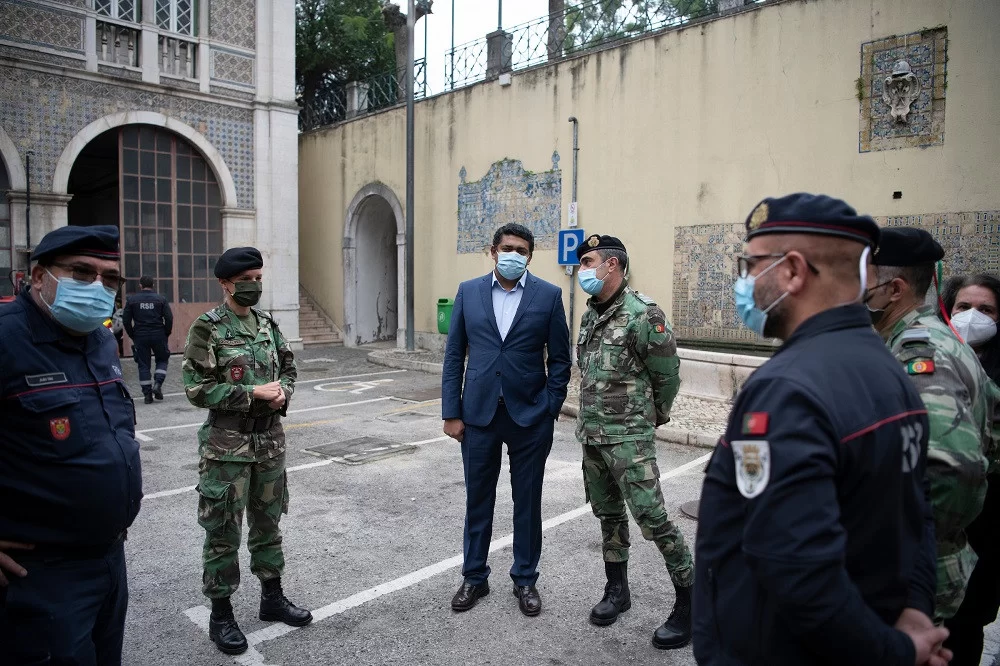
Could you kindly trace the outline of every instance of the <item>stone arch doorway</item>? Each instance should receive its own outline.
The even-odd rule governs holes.
[[[390,188],[381,183],[372,183],[362,188],[355,196],[348,208],[343,242],[345,281],[345,345],[354,346],[376,341],[396,339],[398,344],[403,341],[399,333],[406,324],[400,307],[405,289],[405,271],[400,270],[405,264],[405,223],[399,200]]]
[[[174,315],[174,326],[169,345],[174,351],[182,349],[188,328],[195,318],[218,303],[221,294],[212,270],[223,249],[222,190],[208,162],[198,149],[180,135],[157,126],[137,124],[114,127],[98,134],[78,152],[67,177],[67,193],[73,196],[68,205],[69,225],[117,224],[121,230],[122,270],[128,280],[122,294],[123,299],[139,290],[138,279],[143,275],[156,279],[156,288],[171,304]]]

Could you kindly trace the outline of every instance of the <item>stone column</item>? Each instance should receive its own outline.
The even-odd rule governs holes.
[[[502,30],[497,30],[487,35],[487,66],[486,79],[496,79],[501,73],[512,71],[512,34]]]
[[[7,195],[11,208],[11,240],[15,250],[14,260],[12,268],[28,268],[27,259],[30,250],[36,246],[43,236],[57,228],[68,225],[68,203],[73,195],[62,195],[36,191],[33,183],[31,195],[31,239],[31,248],[26,247],[27,237],[26,217],[27,213],[27,194],[25,190],[9,191]],[[3,275],[0,279],[6,279]]]
[[[142,20],[140,42],[140,58],[139,65],[142,70],[142,81],[148,83],[159,84],[160,66],[159,35],[155,22],[155,0],[142,0],[141,15]]]
[[[351,119],[366,112],[369,105],[369,99],[368,94],[370,85],[360,82],[349,82],[346,86],[346,118]]]
[[[562,56],[563,43],[565,35],[565,0],[549,0],[549,21],[547,33],[547,40],[548,60],[556,60]]]
[[[720,14],[728,13],[736,10],[746,5],[746,0],[718,0],[718,10]]]

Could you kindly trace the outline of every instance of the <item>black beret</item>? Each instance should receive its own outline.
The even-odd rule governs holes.
[[[578,262],[586,254],[595,250],[612,249],[627,253],[625,246],[618,238],[612,236],[593,234],[577,247],[576,252]]]
[[[113,225],[97,225],[93,226],[67,226],[61,227],[45,235],[34,249],[31,258],[34,262],[54,259],[60,256],[79,255],[117,261],[120,257],[119,250],[119,228]]]
[[[774,233],[803,234],[817,234],[841,237],[872,246],[878,245],[880,233],[879,227],[870,216],[860,215],[844,201],[827,196],[804,193],[797,193],[778,198],[766,198],[756,206],[746,220],[747,240],[759,235]]]
[[[239,248],[232,248],[224,252],[215,265],[214,273],[217,278],[228,279],[247,270],[263,268],[263,260],[259,250],[253,247],[241,247]]]
[[[944,258],[944,251],[941,245],[925,230],[911,227],[887,227],[882,230],[880,243],[877,251],[872,259],[873,264],[880,266],[892,266],[903,267],[932,264]]]

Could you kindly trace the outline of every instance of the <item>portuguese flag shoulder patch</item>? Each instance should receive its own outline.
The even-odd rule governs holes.
[[[933,373],[935,370],[935,365],[933,359],[918,359],[908,362],[906,365],[906,369],[907,373],[912,375]]]
[[[769,414],[765,412],[754,412],[743,415],[742,428],[742,434],[759,436],[766,435],[768,430]]]

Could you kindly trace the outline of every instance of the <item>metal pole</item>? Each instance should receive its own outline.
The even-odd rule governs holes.
[[[25,154],[26,174],[26,209],[25,213],[26,227],[26,248],[28,252],[29,260],[31,253],[31,227],[30,218],[31,196],[31,168],[30,161],[33,151],[29,150]]]
[[[454,58],[455,52],[455,0],[452,0],[451,5],[451,39],[450,62],[450,85],[451,89],[454,89],[455,81]]]
[[[497,30],[502,32],[502,0],[498,0],[498,26]]]
[[[409,0],[407,18],[407,56],[406,79],[406,228],[405,240],[406,244],[405,268],[406,272],[406,351],[415,351],[414,276],[414,125],[414,41],[415,17],[415,0]]]
[[[427,62],[427,58],[428,48],[427,44],[428,38],[428,21],[425,14],[424,21],[424,65],[425,79],[426,81]]]
[[[572,266],[569,276],[571,282],[569,290],[570,294],[569,316],[570,346],[572,350],[575,350],[573,330],[575,323],[575,305],[576,283],[576,266]],[[572,184],[572,202],[577,202],[578,129],[578,121],[576,117],[572,116],[568,119],[573,125],[573,161]]]

